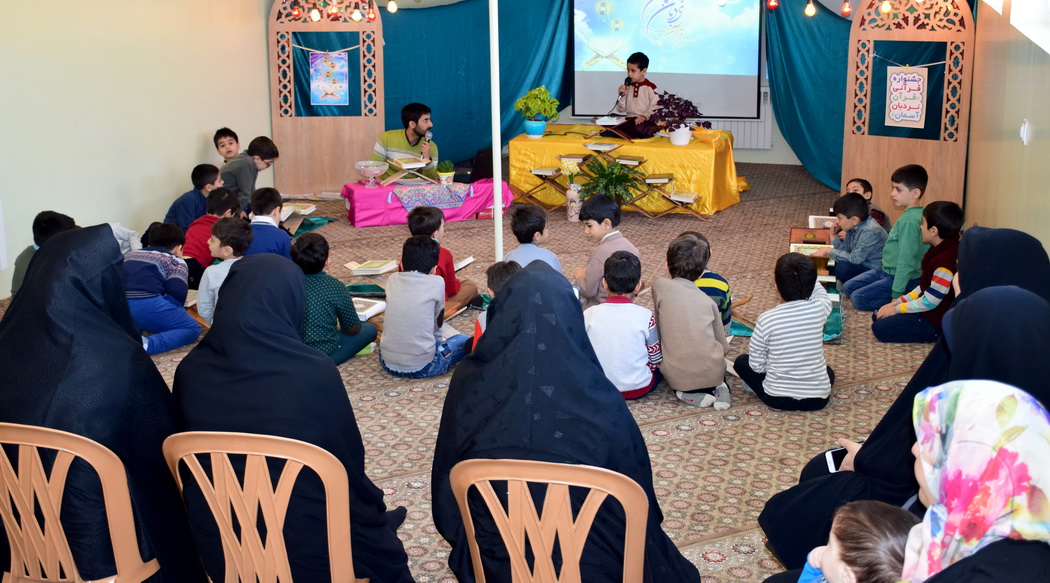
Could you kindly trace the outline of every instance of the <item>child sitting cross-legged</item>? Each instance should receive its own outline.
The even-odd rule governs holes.
[[[846,282],[867,271],[881,268],[883,251],[887,235],[886,231],[869,215],[868,206],[861,195],[854,193],[847,193],[835,200],[832,210],[835,215],[835,220],[830,230],[832,249],[819,249],[812,255],[822,257],[829,257],[835,260],[834,275],[840,282]]]
[[[883,342],[934,342],[941,336],[941,322],[944,314],[952,305],[954,298],[952,283],[957,267],[961,228],[964,220],[963,210],[954,202],[944,201],[935,201],[924,207],[921,229],[923,243],[932,245],[923,257],[921,264],[922,270],[918,287],[883,306],[872,315],[872,331],[876,338]]]
[[[615,251],[627,251],[638,256],[638,249],[615,228],[620,224],[621,214],[620,204],[608,195],[597,194],[587,198],[581,206],[579,218],[583,224],[585,235],[597,243],[588,260],[586,268],[574,270],[574,283],[578,286],[584,309],[597,305],[604,301],[608,293],[601,285],[605,262]]]
[[[718,274],[708,269],[710,257],[710,244],[707,238],[699,232],[693,231],[687,231],[680,234],[679,237],[690,235],[696,238],[699,242],[698,251],[705,270],[695,282],[698,288],[710,297],[715,303],[718,308],[722,324],[728,335],[732,320],[732,296],[728,281]]]
[[[207,244],[211,257],[221,262],[205,269],[200,281],[196,305],[198,314],[208,325],[212,324],[219,291],[226,278],[233,263],[243,257],[252,240],[252,230],[246,222],[237,217],[224,217],[212,223]],[[234,205],[237,205],[236,196],[230,193]]]
[[[891,223],[885,212],[873,203],[873,188],[871,184],[868,180],[861,178],[852,178],[846,184],[846,193],[853,193],[860,194],[865,200],[868,207],[869,215],[876,223],[888,233],[891,229]]]
[[[817,280],[817,271],[812,259],[799,253],[787,253],[778,259],[775,269],[775,285],[784,302],[760,315],[749,344],[749,353],[741,354],[733,365],[746,389],[755,393],[766,405],[778,410],[801,411],[819,410],[826,406],[835,377],[831,367],[826,365],[823,350],[823,327],[832,309],[831,299]]]
[[[439,258],[435,274],[442,277],[445,285],[445,318],[449,318],[465,306],[469,304],[480,305],[481,300],[478,296],[476,284],[469,280],[462,281],[457,278],[455,266],[452,254],[440,244],[444,236],[444,215],[440,208],[430,206],[421,206],[413,209],[409,212],[407,217],[409,229],[413,236],[421,235],[430,237],[436,241],[439,245]]]
[[[346,361],[367,347],[376,338],[378,330],[374,324],[360,321],[351,298],[344,284],[323,271],[330,264],[330,250],[328,242],[322,235],[315,233],[305,233],[297,238],[291,248],[292,260],[304,271],[306,288],[306,308],[300,334],[304,343],[326,354],[338,365]]]
[[[200,326],[186,311],[184,307],[188,291],[186,262],[180,258],[185,236],[176,225],[168,223],[157,223],[149,229],[150,246],[137,251],[128,252],[124,257],[124,267],[128,305],[137,327],[142,331],[153,334],[142,339],[144,348],[151,356],[188,345],[197,339],[201,331]]]
[[[237,216],[239,212],[239,202],[236,194],[223,187],[212,190],[209,194],[206,203],[206,214],[194,220],[186,231],[183,255],[188,267],[190,289],[199,289],[202,275],[205,269],[213,263],[215,257],[209,243],[212,233],[212,227],[220,218]]]
[[[446,372],[466,356],[469,339],[466,335],[458,334],[442,340],[441,329],[444,319],[445,280],[435,274],[440,254],[440,244],[428,235],[417,235],[407,239],[403,246],[401,264],[403,271],[390,275],[386,287],[387,309],[384,316],[384,332],[380,347],[379,360],[384,370],[395,376],[409,378],[425,378],[440,375]]]
[[[548,264],[558,272],[563,272],[556,254],[540,246],[549,240],[547,212],[543,208],[532,205],[522,205],[515,209],[511,221],[511,229],[520,245],[505,255],[504,260],[517,262],[521,267],[525,267],[534,260],[541,260]]]
[[[660,278],[653,282],[652,291],[656,323],[661,343],[662,361],[660,372],[681,401],[694,405],[725,410],[731,406],[731,398],[725,379],[726,365],[725,358],[728,346],[718,308],[712,299],[694,284],[706,268],[706,240],[688,233],[674,239],[669,245],[666,256],[667,267],[672,279]]]
[[[495,298],[506,282],[523,267],[514,261],[506,260],[494,263],[486,270],[487,285],[493,298]],[[487,326],[487,310],[478,316],[475,322],[475,334],[471,349],[472,351],[476,347],[480,338],[484,332]]]
[[[589,339],[607,378],[615,385],[625,399],[637,399],[650,392],[660,379],[659,367],[662,360],[660,341],[653,313],[645,307],[634,304],[630,296],[640,291],[641,265],[638,257],[626,251],[616,251],[605,262],[602,284],[609,294],[605,302],[584,311],[584,322]]]

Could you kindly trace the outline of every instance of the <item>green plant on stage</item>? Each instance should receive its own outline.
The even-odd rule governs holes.
[[[617,162],[605,162],[601,157],[595,156],[588,161],[579,175],[586,179],[581,188],[581,197],[585,198],[594,194],[605,194],[622,204],[634,198],[636,190],[640,189],[644,186],[642,174],[633,168],[624,166]]]
[[[523,115],[527,120],[534,121],[546,120],[549,121],[555,121],[558,117],[558,113],[559,101],[551,96],[545,85],[530,90],[515,103],[514,109]]]
[[[454,164],[451,160],[443,159],[438,162],[437,167],[437,171],[443,173],[453,173],[455,169]]]

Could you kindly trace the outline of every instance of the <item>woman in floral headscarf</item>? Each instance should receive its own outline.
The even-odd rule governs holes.
[[[929,508],[922,522],[909,533],[902,579],[912,582],[1050,581],[1050,504],[1047,497],[1050,485],[1050,414],[1034,397],[1019,389],[993,381],[969,380],[953,382],[921,391],[914,400],[913,419],[917,440],[912,452],[916,455],[915,471],[920,487],[919,498]]]

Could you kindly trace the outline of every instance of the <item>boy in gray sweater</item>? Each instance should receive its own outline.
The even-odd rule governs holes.
[[[395,376],[407,378],[426,378],[443,374],[466,356],[470,338],[460,333],[445,340],[441,337],[445,300],[445,284],[442,277],[435,275],[440,248],[439,243],[427,235],[417,235],[407,239],[403,246],[401,265],[404,271],[390,276],[386,286],[387,307],[384,318],[384,330],[380,346],[379,361],[384,370]]]

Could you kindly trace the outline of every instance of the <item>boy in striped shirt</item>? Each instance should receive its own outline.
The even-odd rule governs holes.
[[[922,242],[932,245],[922,258],[922,269],[919,285],[909,292],[882,306],[872,317],[872,331],[876,338],[883,342],[909,343],[914,342],[935,342],[941,334],[941,322],[943,315],[950,307],[954,299],[952,283],[956,269],[960,234],[964,219],[963,211],[955,202],[937,201],[924,207],[921,225]]]
[[[822,409],[827,405],[834,376],[831,367],[826,365],[823,350],[823,327],[832,309],[831,299],[817,280],[816,266],[811,259],[798,253],[787,253],[778,259],[775,269],[775,285],[784,302],[760,315],[749,344],[749,352],[738,356],[733,367],[743,382],[745,389],[751,390],[766,404],[774,409],[796,411],[809,411]]]

